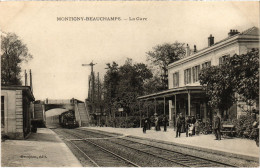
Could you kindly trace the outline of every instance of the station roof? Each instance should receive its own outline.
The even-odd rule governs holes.
[[[206,91],[202,90],[202,86],[186,86],[182,87],[174,88],[158,92],[142,96],[141,96],[136,99],[141,100],[159,99],[168,98],[178,94],[193,93],[203,93]]]
[[[251,43],[252,41],[259,42],[259,28],[257,27],[252,27],[240,33],[230,36],[227,37],[217,42],[210,46],[208,46],[204,48],[189,56],[183,58],[175,62],[169,64],[167,68],[167,69],[171,69],[171,68],[182,64],[182,63],[190,61],[199,57],[203,55],[219,48],[219,47],[223,47],[223,45],[227,45],[227,43],[230,43],[236,41],[248,41],[248,39]],[[252,40],[249,40],[250,39]]]
[[[28,96],[31,101],[34,101],[35,99],[33,94],[31,90],[31,87],[29,86],[21,86],[11,85],[7,86],[3,85],[1,86],[1,90],[22,90],[23,92],[24,93]]]

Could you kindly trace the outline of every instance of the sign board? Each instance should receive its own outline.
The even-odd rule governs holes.
[[[125,110],[122,108],[118,108],[118,109],[119,112],[123,112]]]

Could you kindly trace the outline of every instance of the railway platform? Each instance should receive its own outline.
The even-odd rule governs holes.
[[[47,128],[38,128],[37,133],[32,133],[27,140],[7,140],[1,143],[1,147],[2,145],[1,152],[1,166],[4,167],[82,167],[82,166],[76,157],[72,153],[63,141],[51,130]]]
[[[246,139],[236,138],[223,138],[220,141],[216,140],[214,134],[202,135],[204,134],[197,135],[190,137],[186,137],[186,133],[182,133],[180,138],[175,138],[176,134],[173,128],[167,128],[167,132],[161,131],[156,131],[152,127],[151,130],[147,130],[145,134],[142,132],[142,128],[123,128],[101,127],[83,127],[79,129],[91,129],[114,133],[122,134],[126,136],[133,136],[141,138],[145,138],[152,139],[156,141],[161,141],[178,144],[178,145],[187,147],[196,148],[202,150],[209,151],[213,153],[218,153],[222,155],[231,156],[229,155],[235,156],[238,158],[247,158],[250,160],[259,160],[259,147],[257,147],[255,141]]]

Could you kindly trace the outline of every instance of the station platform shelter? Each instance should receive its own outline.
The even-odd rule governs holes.
[[[176,122],[177,115],[181,113],[186,117],[187,116],[192,116],[196,118],[196,119],[200,119],[202,122],[206,122],[208,120],[212,121],[213,114],[213,109],[210,108],[207,104],[207,100],[205,91],[202,88],[202,86],[185,86],[183,87],[175,88],[151,94],[138,97],[138,99],[140,103],[140,109],[147,117],[151,117],[151,113],[149,116],[149,109],[153,108],[154,110],[154,114],[162,114],[162,112],[158,112],[158,106],[159,102],[163,103],[163,114],[164,114],[169,117],[169,125],[171,126],[175,126]],[[150,103],[149,107],[146,105],[149,101]]]
[[[2,136],[4,135],[11,139],[25,139],[31,132],[31,119],[33,114],[32,105],[35,99],[31,90],[31,86],[1,86],[1,132]]]

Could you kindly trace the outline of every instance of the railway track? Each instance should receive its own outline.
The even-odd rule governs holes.
[[[195,148],[184,145],[185,146],[169,142],[150,139],[128,135],[121,138],[123,139],[130,140],[133,142],[138,143],[142,143],[147,145],[152,143],[152,147],[156,147],[163,148],[166,150],[168,150],[183,154],[195,156],[196,158],[200,158],[204,160],[207,160],[214,161],[217,163],[226,164],[227,166],[240,167],[258,167],[259,165],[259,160],[254,158],[247,157],[243,158],[240,156],[234,155],[230,153],[231,154],[223,154],[219,153],[217,154],[212,150],[204,150],[199,148]],[[105,135],[109,136],[113,136],[120,135],[120,134],[106,132],[98,130],[88,129],[87,130],[89,135],[89,132],[93,132],[95,134]],[[86,129],[82,129],[82,131],[86,131]]]
[[[101,146],[95,143],[88,140],[79,141],[77,140],[70,140],[69,142],[88,160],[89,160],[94,167],[140,167],[140,166],[113,152],[109,150],[108,150]],[[71,134],[68,136],[69,133],[65,131],[67,135],[65,135],[64,139],[65,138],[72,138],[72,136],[70,135],[76,136],[77,138],[81,138],[75,134]],[[64,131],[60,131],[54,130],[57,134],[62,135],[64,136]]]
[[[180,152],[170,150],[156,146],[142,143],[131,140],[126,137],[117,138],[113,138],[113,136],[109,135],[105,135],[99,132],[99,133],[91,131],[77,129],[77,131],[66,130],[65,132],[68,134],[72,135],[80,140],[95,142],[95,144],[99,144],[101,146],[105,144],[107,148],[109,146],[108,141],[111,145],[111,143],[118,148],[123,148],[134,151],[138,153],[142,153],[142,154],[144,158],[148,156],[151,157],[159,159],[171,166],[194,167],[235,167],[235,165],[225,163],[200,157],[184,154]]]

